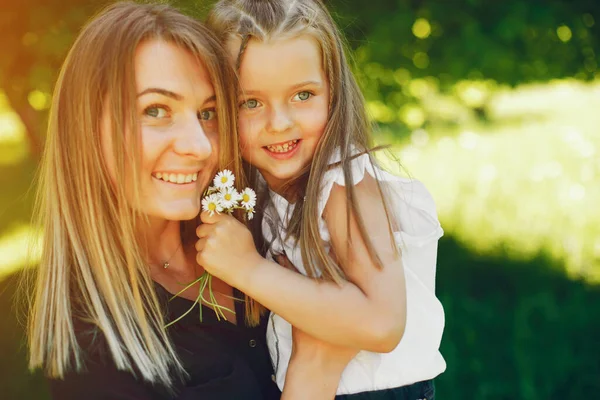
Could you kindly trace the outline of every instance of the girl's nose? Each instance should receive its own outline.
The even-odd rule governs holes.
[[[267,129],[270,132],[274,133],[278,133],[285,132],[293,126],[293,118],[286,106],[278,106],[272,108],[269,118]]]

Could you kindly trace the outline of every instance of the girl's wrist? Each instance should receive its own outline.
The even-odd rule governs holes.
[[[268,261],[257,253],[249,257],[246,262],[246,266],[242,269],[245,272],[236,274],[233,278],[233,286],[247,294],[251,296],[253,291],[254,286],[254,282],[261,279],[261,269],[263,269],[263,264]]]

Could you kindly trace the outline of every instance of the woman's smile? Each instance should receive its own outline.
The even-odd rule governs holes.
[[[169,183],[177,185],[187,185],[191,183],[196,183],[200,170],[193,172],[189,173],[182,172],[168,171],[156,172],[152,174],[153,178],[161,181],[162,182]]]

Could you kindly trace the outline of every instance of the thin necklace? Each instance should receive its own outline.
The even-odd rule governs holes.
[[[170,262],[177,253],[181,247],[182,246],[182,242],[180,242],[180,244],[171,257],[163,264],[163,268],[166,269],[170,266]]]

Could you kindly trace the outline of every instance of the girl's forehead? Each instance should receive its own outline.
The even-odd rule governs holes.
[[[266,42],[251,39],[243,52],[239,70],[241,83],[246,89],[248,85],[257,85],[261,88],[272,86],[295,84],[306,81],[323,82],[324,78],[320,47],[315,38],[309,35],[301,35],[291,38],[277,39]],[[232,52],[235,45],[233,42],[231,46]],[[241,39],[237,44],[241,44]]]

